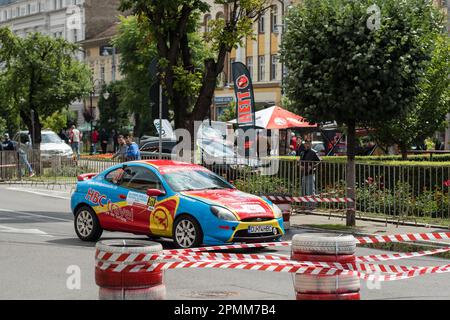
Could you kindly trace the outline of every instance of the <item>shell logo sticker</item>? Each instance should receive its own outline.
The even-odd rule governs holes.
[[[164,236],[172,236],[173,223],[174,219],[178,206],[179,202],[179,196],[174,196],[156,203],[154,209],[150,215],[149,227],[152,234]]]
[[[151,219],[151,226],[155,226],[153,227],[158,230],[162,230],[166,231],[169,227],[169,220],[170,214],[167,209],[163,208],[159,208],[152,214]]]

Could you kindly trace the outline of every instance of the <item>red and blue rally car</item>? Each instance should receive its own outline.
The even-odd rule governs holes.
[[[77,186],[71,200],[71,208],[74,215],[75,232],[82,241],[96,241],[101,237],[103,230],[127,232],[152,237],[171,237],[178,248],[189,248],[203,245],[213,245],[237,242],[262,242],[279,240],[285,232],[281,210],[269,201],[240,191],[216,174],[201,166],[193,164],[166,160],[147,160],[126,163],[114,166],[99,174],[87,174],[79,176]]]

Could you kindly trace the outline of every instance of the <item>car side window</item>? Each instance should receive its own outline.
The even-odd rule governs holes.
[[[120,184],[122,187],[142,192],[145,192],[149,189],[156,189],[164,191],[164,189],[160,180],[155,173],[150,170],[140,166],[128,166],[125,170],[122,178]]]
[[[113,184],[118,185],[120,182],[124,174],[124,170],[123,168],[119,168],[110,172],[105,176],[105,180]]]

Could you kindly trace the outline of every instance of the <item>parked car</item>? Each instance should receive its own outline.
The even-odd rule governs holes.
[[[71,198],[71,208],[74,215],[74,225],[77,236],[84,241],[96,241],[101,237],[103,230],[125,232],[153,237],[173,238],[175,245],[180,248],[190,248],[202,245],[212,245],[239,242],[255,242],[278,241],[284,233],[282,213],[278,207],[268,200],[242,192],[211,171],[199,165],[168,160],[145,160],[130,162],[114,166],[99,174],[85,174],[79,176],[77,186]]]
[[[238,155],[232,146],[223,144],[223,141],[203,139],[205,140],[198,139],[197,143],[198,147],[198,156],[202,164],[212,165],[217,169],[223,171],[231,169],[235,169],[239,166],[243,166],[245,165],[253,167],[257,167],[260,165],[260,161],[253,159],[247,159]],[[152,138],[147,138],[141,145],[140,149],[142,157],[154,158],[159,151],[159,137],[154,137]],[[177,140],[164,138],[162,140],[162,153],[166,156],[171,156],[175,155],[174,148],[177,144]]]
[[[52,158],[56,157],[60,157],[64,159],[72,159],[73,155],[73,152],[70,146],[63,141],[55,132],[48,130],[43,130],[41,133],[42,140],[40,146],[41,157],[41,161],[46,163],[51,162]],[[32,149],[32,139],[30,134],[26,131],[21,131],[15,135],[13,140],[20,141],[21,145],[25,146],[24,149],[28,151]]]
[[[325,144],[323,142],[319,141],[313,141],[312,144],[312,149],[320,156],[324,156],[326,155],[326,151]]]

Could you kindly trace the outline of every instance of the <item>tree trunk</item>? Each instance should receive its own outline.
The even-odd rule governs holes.
[[[347,203],[347,207],[346,226],[356,226],[356,200],[355,177],[355,168],[356,134],[356,125],[355,121],[351,121],[348,123],[347,148],[347,172],[346,176],[347,192],[347,197],[355,201]]]

